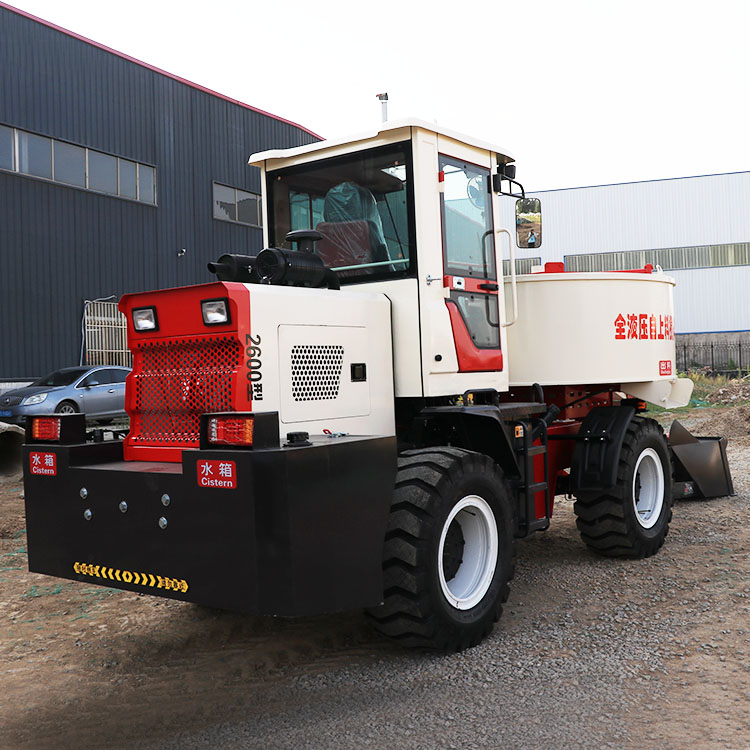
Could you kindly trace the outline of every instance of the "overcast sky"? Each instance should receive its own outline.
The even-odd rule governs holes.
[[[503,0],[466,2],[287,0],[200,2],[164,0],[14,0],[9,4],[170,72],[303,125],[325,137],[359,132],[380,122],[379,92],[389,92],[389,119],[414,116],[473,134],[503,147],[517,158],[519,180],[532,190],[750,170],[748,99],[750,4],[747,0],[700,1],[690,0]]]

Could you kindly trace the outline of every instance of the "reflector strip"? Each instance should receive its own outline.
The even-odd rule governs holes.
[[[169,590],[186,593],[189,587],[187,580],[165,577],[154,574],[135,571],[122,570],[105,566],[78,562],[74,562],[73,567],[74,572],[80,575],[99,578],[108,581],[123,582],[153,588]]]

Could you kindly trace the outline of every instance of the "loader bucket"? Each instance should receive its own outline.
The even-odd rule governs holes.
[[[674,420],[669,433],[669,443],[673,457],[673,474],[676,497],[712,498],[730,495],[734,495],[733,484],[726,454],[727,441],[725,437],[695,437],[679,422]]]

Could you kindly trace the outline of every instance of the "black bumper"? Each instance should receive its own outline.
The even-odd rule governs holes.
[[[312,446],[248,451],[184,451],[182,464],[123,462],[120,442],[84,445],[24,445],[25,494],[30,571],[255,614],[298,616],[370,606],[382,602],[382,548],[396,472],[396,438],[312,438]],[[201,486],[200,472],[206,459],[212,463],[214,475],[220,475],[219,462],[234,462],[233,479],[217,482],[228,486]]]

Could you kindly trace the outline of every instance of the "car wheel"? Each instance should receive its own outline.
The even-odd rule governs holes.
[[[60,414],[74,414],[79,412],[79,410],[74,402],[66,400],[57,405],[55,409],[55,413]]]

